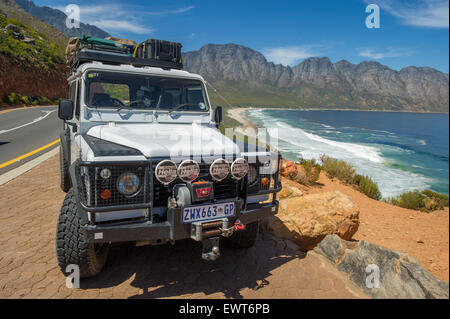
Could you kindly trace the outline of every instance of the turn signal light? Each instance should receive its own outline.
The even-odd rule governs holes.
[[[103,200],[107,200],[111,198],[111,191],[107,189],[105,190],[103,190],[100,195],[100,196]]]
[[[265,177],[261,179],[261,184],[264,186],[268,186],[270,181],[269,178]]]

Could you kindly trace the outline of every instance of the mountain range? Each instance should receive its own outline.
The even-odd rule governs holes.
[[[232,104],[272,106],[307,107],[323,107],[428,111],[449,111],[449,75],[428,67],[406,67],[398,71],[374,61],[367,61],[356,65],[344,60],[334,63],[327,57],[311,57],[293,67],[268,62],[262,54],[244,46],[233,44],[218,45],[209,43],[199,50],[185,53],[183,59],[185,67],[188,71],[200,74],[210,81],[222,96]]]

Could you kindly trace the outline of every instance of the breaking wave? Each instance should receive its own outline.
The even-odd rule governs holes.
[[[346,161],[354,166],[358,174],[367,175],[371,177],[377,183],[384,198],[392,197],[411,190],[429,188],[431,183],[430,179],[418,173],[399,168],[389,159],[383,157],[383,152],[400,155],[402,154],[406,155],[412,151],[400,147],[396,145],[387,145],[372,143],[369,145],[360,143],[337,141],[327,137],[319,136],[321,130],[308,130],[291,125],[271,115],[266,115],[263,110],[250,110],[249,117],[263,127],[270,128],[277,128],[278,148],[286,159],[296,160],[300,157],[307,159],[315,159],[319,160],[322,154]],[[327,132],[329,132],[331,126],[326,126]],[[271,135],[271,142],[275,136]]]

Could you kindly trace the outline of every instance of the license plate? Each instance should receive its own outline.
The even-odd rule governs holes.
[[[182,223],[190,223],[200,221],[210,220],[219,218],[235,216],[236,211],[235,206],[235,202],[228,202],[226,203],[212,204],[208,205],[194,206],[184,207],[182,210]]]

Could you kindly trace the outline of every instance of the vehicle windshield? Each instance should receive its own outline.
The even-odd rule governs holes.
[[[85,99],[87,106],[95,108],[114,108],[118,110],[131,108],[135,109],[152,110],[157,109],[171,111],[207,111],[209,107],[207,103],[206,95],[201,81],[197,80],[156,76],[152,76],[122,73],[95,71],[90,71],[86,77],[86,92]]]

